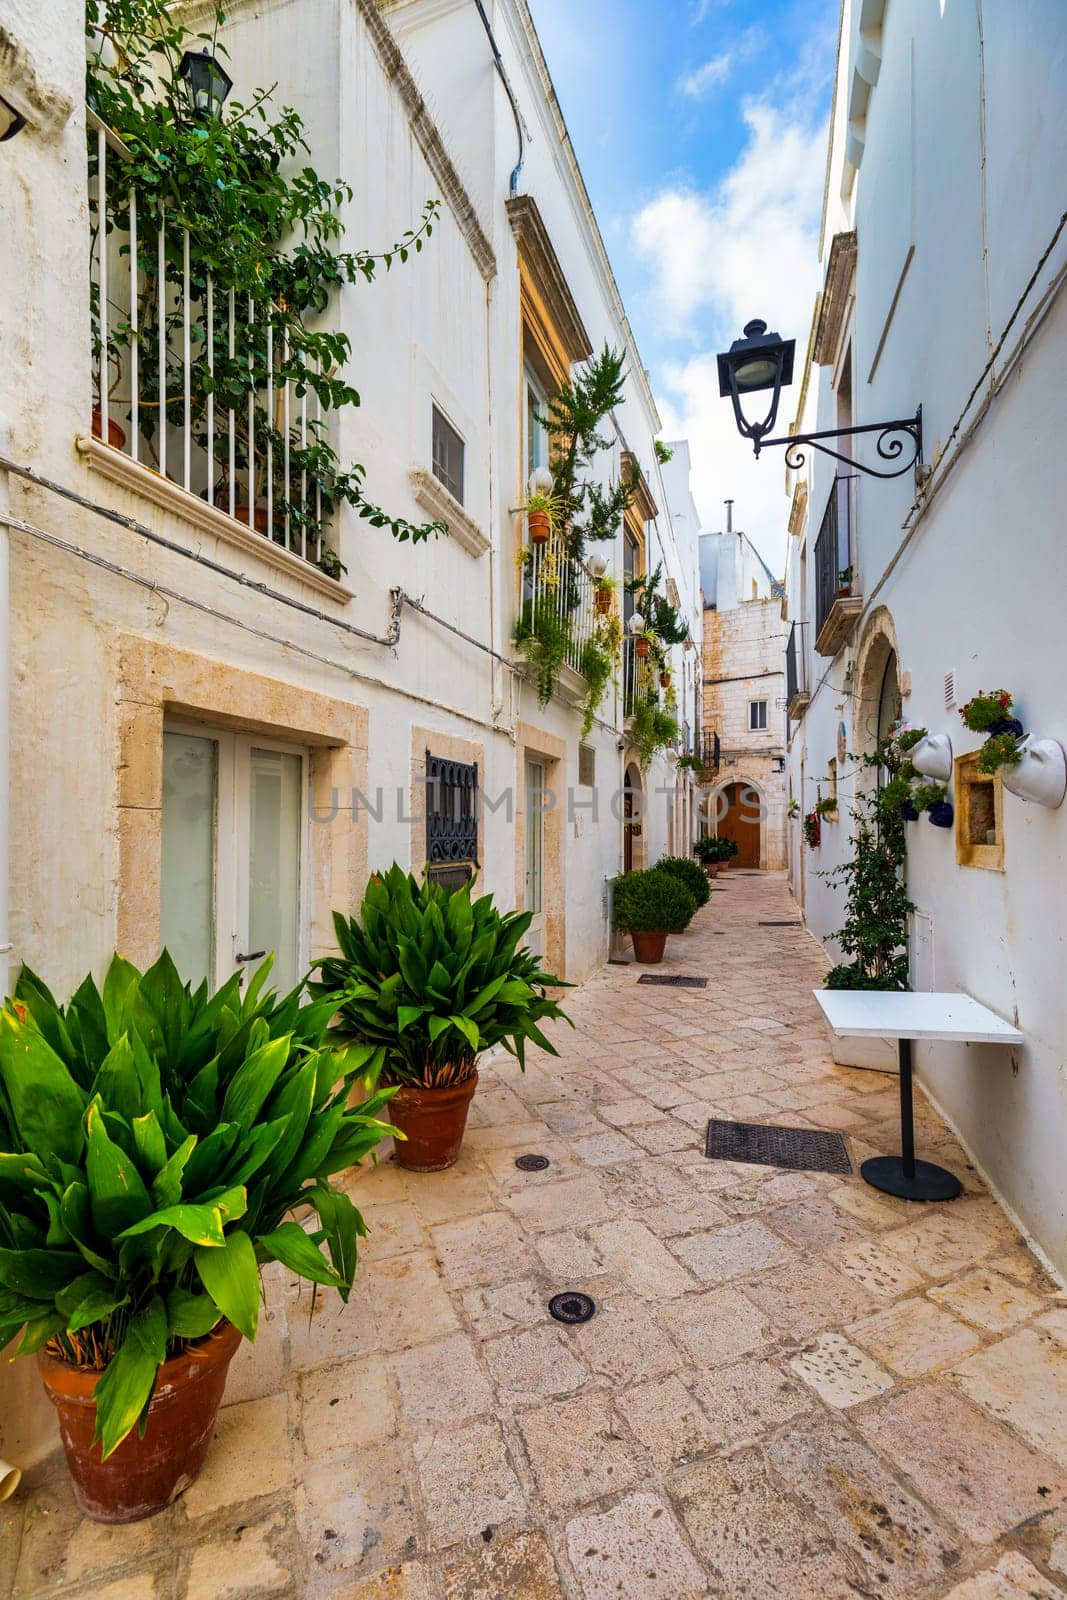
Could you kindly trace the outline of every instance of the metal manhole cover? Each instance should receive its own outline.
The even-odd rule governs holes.
[[[543,1171],[549,1167],[550,1163],[549,1158],[540,1154],[525,1154],[515,1158],[515,1166],[520,1170],[527,1172]]]
[[[641,984],[702,989],[706,988],[708,980],[702,977],[697,977],[677,975],[656,975],[644,974],[636,981]]]
[[[851,1175],[852,1167],[842,1134],[835,1132],[710,1119],[707,1126],[704,1155],[709,1158],[798,1170],[823,1171]]]
[[[591,1319],[596,1310],[596,1304],[590,1296],[579,1292],[569,1291],[553,1297],[549,1303],[549,1312],[554,1319],[563,1323],[574,1324],[584,1323]]]

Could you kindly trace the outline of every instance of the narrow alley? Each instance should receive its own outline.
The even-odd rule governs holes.
[[[355,1600],[670,1600],[869,1596],[1057,1600],[1067,1575],[1067,1307],[921,1094],[916,1105],[919,1148],[964,1179],[962,1200],[926,1208],[876,1195],[857,1175],[866,1155],[897,1148],[898,1099],[893,1077],[834,1066],[811,992],[825,966],[779,875],[725,875],[687,934],[672,938],[663,973],[707,978],[707,989],[639,986],[640,967],[608,966],[566,1000],[576,1028],[557,1027],[560,1060],[538,1054],[523,1077],[512,1060],[485,1070],[460,1164],[437,1175],[405,1173],[390,1160],[358,1174],[351,1188],[371,1228],[350,1306],[267,1273],[268,1325],[235,1359],[214,1450],[200,1479],[162,1516],[124,1528],[97,1526],[78,1517],[61,1455],[27,1476],[20,1535],[0,1550],[0,1589],[23,1599],[53,1593],[102,1600],[246,1600],[277,1595]],[[849,1148],[852,1176],[731,1164],[704,1158],[704,1129],[711,1116],[841,1131]],[[564,1289],[590,1295],[597,1311],[580,1327],[554,1322],[547,1303]],[[517,1157],[546,1156],[542,1171],[519,1170]]]

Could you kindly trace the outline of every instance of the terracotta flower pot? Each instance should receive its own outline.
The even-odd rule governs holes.
[[[667,672],[661,672],[659,679],[661,687],[665,689],[669,688],[671,683],[671,674],[668,670]]]
[[[476,1071],[469,1079],[455,1087],[431,1088],[404,1086],[388,1105],[388,1119],[406,1135],[405,1141],[396,1141],[395,1152],[397,1163],[409,1170],[427,1172],[438,1171],[452,1166],[458,1159],[465,1130],[469,1106],[478,1082]]]
[[[547,511],[530,511],[527,515],[527,521],[529,540],[530,544],[540,546],[548,543],[551,529],[550,517]]]
[[[668,934],[664,931],[644,931],[630,930],[636,962],[646,965],[662,963]]]
[[[612,594],[610,590],[604,589],[596,589],[594,595],[596,613],[605,614],[610,613],[612,604]]]
[[[109,446],[118,449],[124,449],[126,442],[126,434],[119,424],[109,417],[107,432],[107,442]],[[92,414],[92,432],[94,437],[102,439],[104,433],[102,412],[100,407],[94,407]]]
[[[38,1352],[38,1368],[47,1394],[57,1410],[62,1441],[78,1505],[94,1521],[124,1524],[161,1512],[197,1478],[209,1448],[231,1360],[242,1340],[240,1332],[226,1321],[215,1332],[160,1367],[143,1440],[136,1426],[105,1462],[99,1445],[92,1442],[96,1416],[93,1394],[102,1373],[97,1369],[74,1366],[44,1351]]]
[[[644,659],[648,657],[650,652],[650,640],[646,638],[637,637],[635,641],[635,650],[637,657]]]

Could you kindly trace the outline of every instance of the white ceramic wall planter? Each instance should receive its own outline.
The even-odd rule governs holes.
[[[1050,808],[1059,808],[1067,793],[1067,757],[1062,746],[1057,741],[1049,739],[1037,740],[1028,739],[1023,746],[1021,759],[1016,765],[1005,765],[1000,768],[1003,787],[1023,800]]]
[[[953,753],[951,741],[947,734],[936,733],[927,735],[909,750],[906,755],[918,773],[945,784],[951,780],[953,772]]]

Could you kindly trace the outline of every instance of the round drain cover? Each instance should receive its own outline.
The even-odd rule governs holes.
[[[591,1319],[596,1310],[596,1304],[590,1296],[582,1293],[570,1291],[554,1296],[549,1303],[549,1310],[552,1317],[561,1322],[571,1324],[583,1323]]]
[[[550,1166],[549,1158],[540,1154],[525,1154],[515,1158],[515,1165],[520,1171],[533,1172],[545,1170]]]

